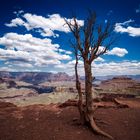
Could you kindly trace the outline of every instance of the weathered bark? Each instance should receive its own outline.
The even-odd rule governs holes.
[[[76,88],[78,92],[79,97],[78,104],[78,108],[80,116],[80,121],[83,125],[85,122],[84,112],[83,105],[83,99],[81,89],[81,85],[78,74],[78,67],[77,69],[78,65],[78,58],[76,53],[76,58],[75,69],[76,83]]]
[[[88,117],[90,122],[91,128],[92,126],[93,131],[100,135],[104,136],[112,140],[114,140],[114,138],[110,135],[107,133],[103,131],[96,125],[93,114],[89,114]]]
[[[94,132],[96,132],[96,133],[104,136],[108,138],[113,140],[113,137],[100,129],[96,124],[94,115],[94,111],[95,109],[93,105],[92,90],[92,78],[91,63],[90,64],[88,60],[87,60],[84,61],[85,77],[85,86],[86,98],[86,102],[85,115],[86,121],[89,122],[90,125]]]
[[[92,95],[92,78],[91,65],[88,60],[85,60],[84,62],[85,76],[85,87],[86,101],[86,109],[88,110],[92,110],[93,108],[92,102],[93,104]]]

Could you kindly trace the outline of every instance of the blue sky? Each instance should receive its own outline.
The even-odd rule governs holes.
[[[71,75],[75,74],[74,73],[74,59],[70,45],[68,40],[73,36],[65,24],[63,18],[65,18],[68,20],[72,20],[72,15],[76,14],[78,23],[82,26],[84,23],[84,19],[86,18],[88,9],[96,11],[97,15],[97,22],[106,24],[109,19],[114,26],[114,34],[119,35],[119,40],[111,47],[108,53],[98,58],[93,64],[93,71],[94,75],[124,75],[129,74],[131,75],[140,74],[140,6],[140,0],[72,0],[2,0],[0,3],[0,59],[0,71],[32,71],[61,72],[65,72]],[[83,63],[81,60],[79,63],[79,72],[82,76],[84,74],[83,69]]]

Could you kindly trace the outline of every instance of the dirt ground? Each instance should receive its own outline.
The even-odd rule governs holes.
[[[79,114],[78,113],[77,107],[71,106],[66,107],[62,108],[59,108],[55,105],[35,105],[23,107],[17,107],[13,104],[9,103],[0,102],[0,140],[107,140],[107,138],[94,134],[87,126],[83,126],[78,123]],[[140,140],[140,99],[123,99],[123,101],[127,103],[130,107],[128,108],[117,108],[113,107],[107,108],[99,108],[95,113],[95,115],[99,120],[96,121],[99,127],[106,132],[110,134],[117,140]]]

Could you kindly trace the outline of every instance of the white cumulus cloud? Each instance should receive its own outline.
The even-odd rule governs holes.
[[[127,54],[128,54],[128,51],[124,48],[115,47],[111,50],[107,50],[107,54],[106,52],[105,55],[115,55],[121,57],[122,57]],[[104,46],[100,46],[98,51],[97,54],[104,50],[106,48]],[[105,60],[102,58],[98,57],[96,60],[96,61],[99,60],[103,62]]]
[[[130,35],[128,36],[136,37],[140,36],[140,28],[138,27],[127,26],[130,25],[128,24],[134,22],[134,21],[130,19],[131,20],[126,21],[122,23],[117,23],[116,22],[114,31],[120,33],[127,33]]]
[[[54,31],[59,31],[67,33],[70,32],[69,28],[65,23],[64,18],[60,16],[60,14],[56,14],[48,15],[48,17],[45,17],[34,14],[28,13],[26,13],[17,18],[13,19],[12,19],[10,23],[6,23],[5,25],[9,27],[11,27],[24,26],[27,30],[31,30],[35,29],[38,32],[43,36],[51,36],[58,37],[59,35],[54,33]],[[81,26],[85,25],[83,20],[79,20],[77,19],[78,24]],[[69,21],[73,21],[73,19],[71,19],[65,18],[65,19]]]
[[[96,76],[103,75],[103,76],[106,75],[135,75],[140,74],[140,62],[136,61],[137,62],[129,61],[123,61],[121,62],[116,62],[102,63],[98,64],[94,63],[93,66],[93,72]]]
[[[108,62],[96,63],[96,60],[93,64],[92,62],[92,71],[94,76],[98,76],[113,75],[135,75],[140,74],[140,62],[138,61],[130,61],[126,60],[128,61],[116,62]],[[55,66],[56,71],[60,71],[65,72],[71,75],[72,75],[76,74],[73,72],[75,72],[74,70],[75,60],[73,60],[66,63],[62,63]],[[83,76],[84,76],[84,72],[83,61],[80,60],[79,62],[78,69],[78,73]]]
[[[95,62],[104,62],[105,60],[103,58],[99,57],[96,59],[95,58]]]
[[[124,48],[120,48],[116,47],[106,53],[109,55],[115,55],[121,57],[122,57],[127,54],[128,54],[128,51]]]
[[[41,67],[39,68],[46,67],[50,68],[49,67],[53,68],[56,65],[60,65],[62,60],[63,61],[67,61],[71,60],[71,56],[72,52],[64,49],[60,48],[59,44],[54,44],[50,38],[43,38],[45,39],[35,37],[30,34],[21,34],[10,32],[12,33],[7,33],[2,37],[0,37],[0,45],[4,46],[4,48],[0,48],[0,56],[1,60],[5,62],[5,65],[12,66],[17,66],[22,67],[24,64],[24,66],[29,68],[34,67]],[[25,27],[28,31],[32,30],[33,31],[38,32],[43,36],[53,37],[57,37],[60,36],[54,32],[57,31],[63,32],[67,33],[70,32],[69,28],[65,23],[65,22],[64,18],[72,23],[73,23],[73,19],[63,17],[59,14],[55,14],[49,15],[45,17],[38,15],[29,13],[25,13],[22,10],[18,12],[14,12],[14,13],[17,17],[11,20],[10,23],[6,23],[5,25],[9,27],[17,27],[19,28],[21,26]],[[84,21],[76,19],[79,25],[82,26],[84,25]]]
[[[26,62],[36,66],[42,66],[51,65],[60,64],[62,60],[71,60],[70,52],[65,50],[63,50],[63,53],[59,51],[59,47],[61,47],[57,44],[53,44],[51,39],[46,38],[44,39],[37,38],[32,36],[31,34],[27,34],[23,35],[15,33],[8,33],[1,37],[0,40],[0,45],[5,46],[4,48],[0,48],[0,59],[4,61],[19,61],[24,64]],[[29,68],[29,65],[28,66]]]

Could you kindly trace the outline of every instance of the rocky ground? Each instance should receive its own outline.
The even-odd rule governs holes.
[[[11,103],[0,102],[0,140],[78,140],[76,139],[83,140],[106,140],[107,138],[94,134],[87,126],[80,125],[78,120],[79,116],[78,112],[77,107],[73,106],[64,106],[58,107],[58,104],[42,105],[40,104],[21,107],[16,106]],[[124,99],[126,98],[120,100],[128,104],[130,108],[119,108],[115,106],[110,102],[106,102],[106,107],[101,107],[97,109],[95,113],[95,117],[99,119],[96,121],[99,127],[113,136],[117,140],[140,140],[140,99]],[[100,103],[105,104],[101,101]],[[111,108],[111,103],[113,106]]]
[[[69,102],[65,102],[69,99],[77,99],[77,94],[75,88],[75,83],[71,81],[51,82],[45,82],[36,86],[43,87],[52,87],[56,90],[51,93],[44,93],[40,94],[34,89],[33,85],[25,82],[17,81],[12,80],[14,79],[1,78],[0,81],[0,140],[78,140],[76,139],[85,140],[105,140],[106,138],[99,136],[95,134],[86,126],[80,125],[78,120],[79,116],[78,111],[76,106],[70,106]],[[119,77],[104,81],[99,85],[94,85],[94,100],[98,108],[95,113],[97,125],[105,131],[112,135],[116,140],[140,140],[140,88],[140,83],[129,78]],[[112,99],[116,98],[126,106],[119,106]],[[82,83],[82,91],[84,91],[84,83]]]

